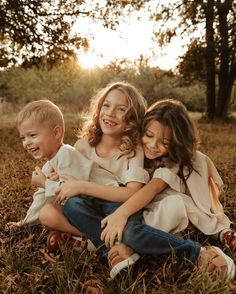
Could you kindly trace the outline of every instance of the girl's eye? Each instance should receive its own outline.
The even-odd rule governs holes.
[[[25,140],[25,137],[20,137],[20,140],[23,141]]]
[[[148,138],[152,138],[154,136],[150,133],[146,132],[145,134]]]
[[[126,112],[126,108],[122,107],[118,107],[118,111],[122,112]]]
[[[162,142],[162,144],[167,150],[169,147],[169,143],[167,142]]]

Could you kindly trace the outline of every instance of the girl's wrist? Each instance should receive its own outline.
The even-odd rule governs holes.
[[[80,188],[83,188],[81,190],[81,194],[87,195],[91,195],[89,193],[89,184],[88,186],[89,182],[85,181],[81,181],[80,184]]]
[[[124,218],[128,219],[131,214],[128,213],[128,210],[127,212],[125,208],[121,208],[121,207],[117,209],[116,212],[122,216]]]

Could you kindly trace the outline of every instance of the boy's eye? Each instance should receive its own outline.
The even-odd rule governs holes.
[[[102,107],[107,107],[105,108],[109,107],[109,104],[108,103],[103,103]]]

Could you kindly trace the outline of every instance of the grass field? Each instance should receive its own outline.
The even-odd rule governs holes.
[[[9,120],[0,120],[0,241],[1,245],[0,254],[0,293],[89,293],[93,294],[102,293],[201,293],[236,293],[236,280],[230,283],[221,280],[214,275],[208,275],[184,264],[178,265],[175,258],[147,256],[142,258],[128,273],[124,273],[114,280],[110,280],[108,266],[95,254],[90,254],[86,252],[80,253],[68,250],[64,251],[58,262],[51,261],[45,254],[45,245],[48,233],[46,229],[39,225],[29,228],[20,229],[13,233],[5,230],[5,226],[7,222],[21,219],[25,214],[32,200],[33,189],[30,185],[30,178],[36,162],[27,155],[23,149],[17,132],[12,121],[9,116]],[[217,167],[225,183],[225,189],[221,199],[226,213],[232,221],[236,223],[236,127],[235,123],[225,124],[209,124],[199,123],[201,142],[200,150],[209,155]],[[65,143],[73,144],[76,140],[75,133],[79,118],[74,120],[71,116],[67,116]],[[191,234],[187,236],[183,234],[184,237],[190,237],[205,244],[210,243],[219,245],[216,241],[201,235]],[[236,254],[224,247],[225,252],[235,259]]]

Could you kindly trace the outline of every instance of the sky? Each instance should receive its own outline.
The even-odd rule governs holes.
[[[82,37],[85,37],[89,39],[90,47],[87,52],[80,51],[78,54],[79,63],[86,68],[91,68],[95,66],[103,66],[115,59],[126,58],[131,61],[138,59],[142,53],[142,55],[151,57],[150,64],[152,66],[159,66],[160,68],[165,70],[174,69],[178,62],[178,56],[184,53],[183,49],[184,41],[179,39],[175,39],[167,46],[162,51],[152,40],[152,31],[153,23],[149,20],[148,15],[143,13],[140,20],[137,17],[141,15],[135,12],[126,23],[121,23],[114,31],[105,28],[100,24],[93,22],[91,19],[83,17],[79,17],[74,27],[74,31],[79,31]],[[152,50],[154,49],[156,57],[153,59]]]

